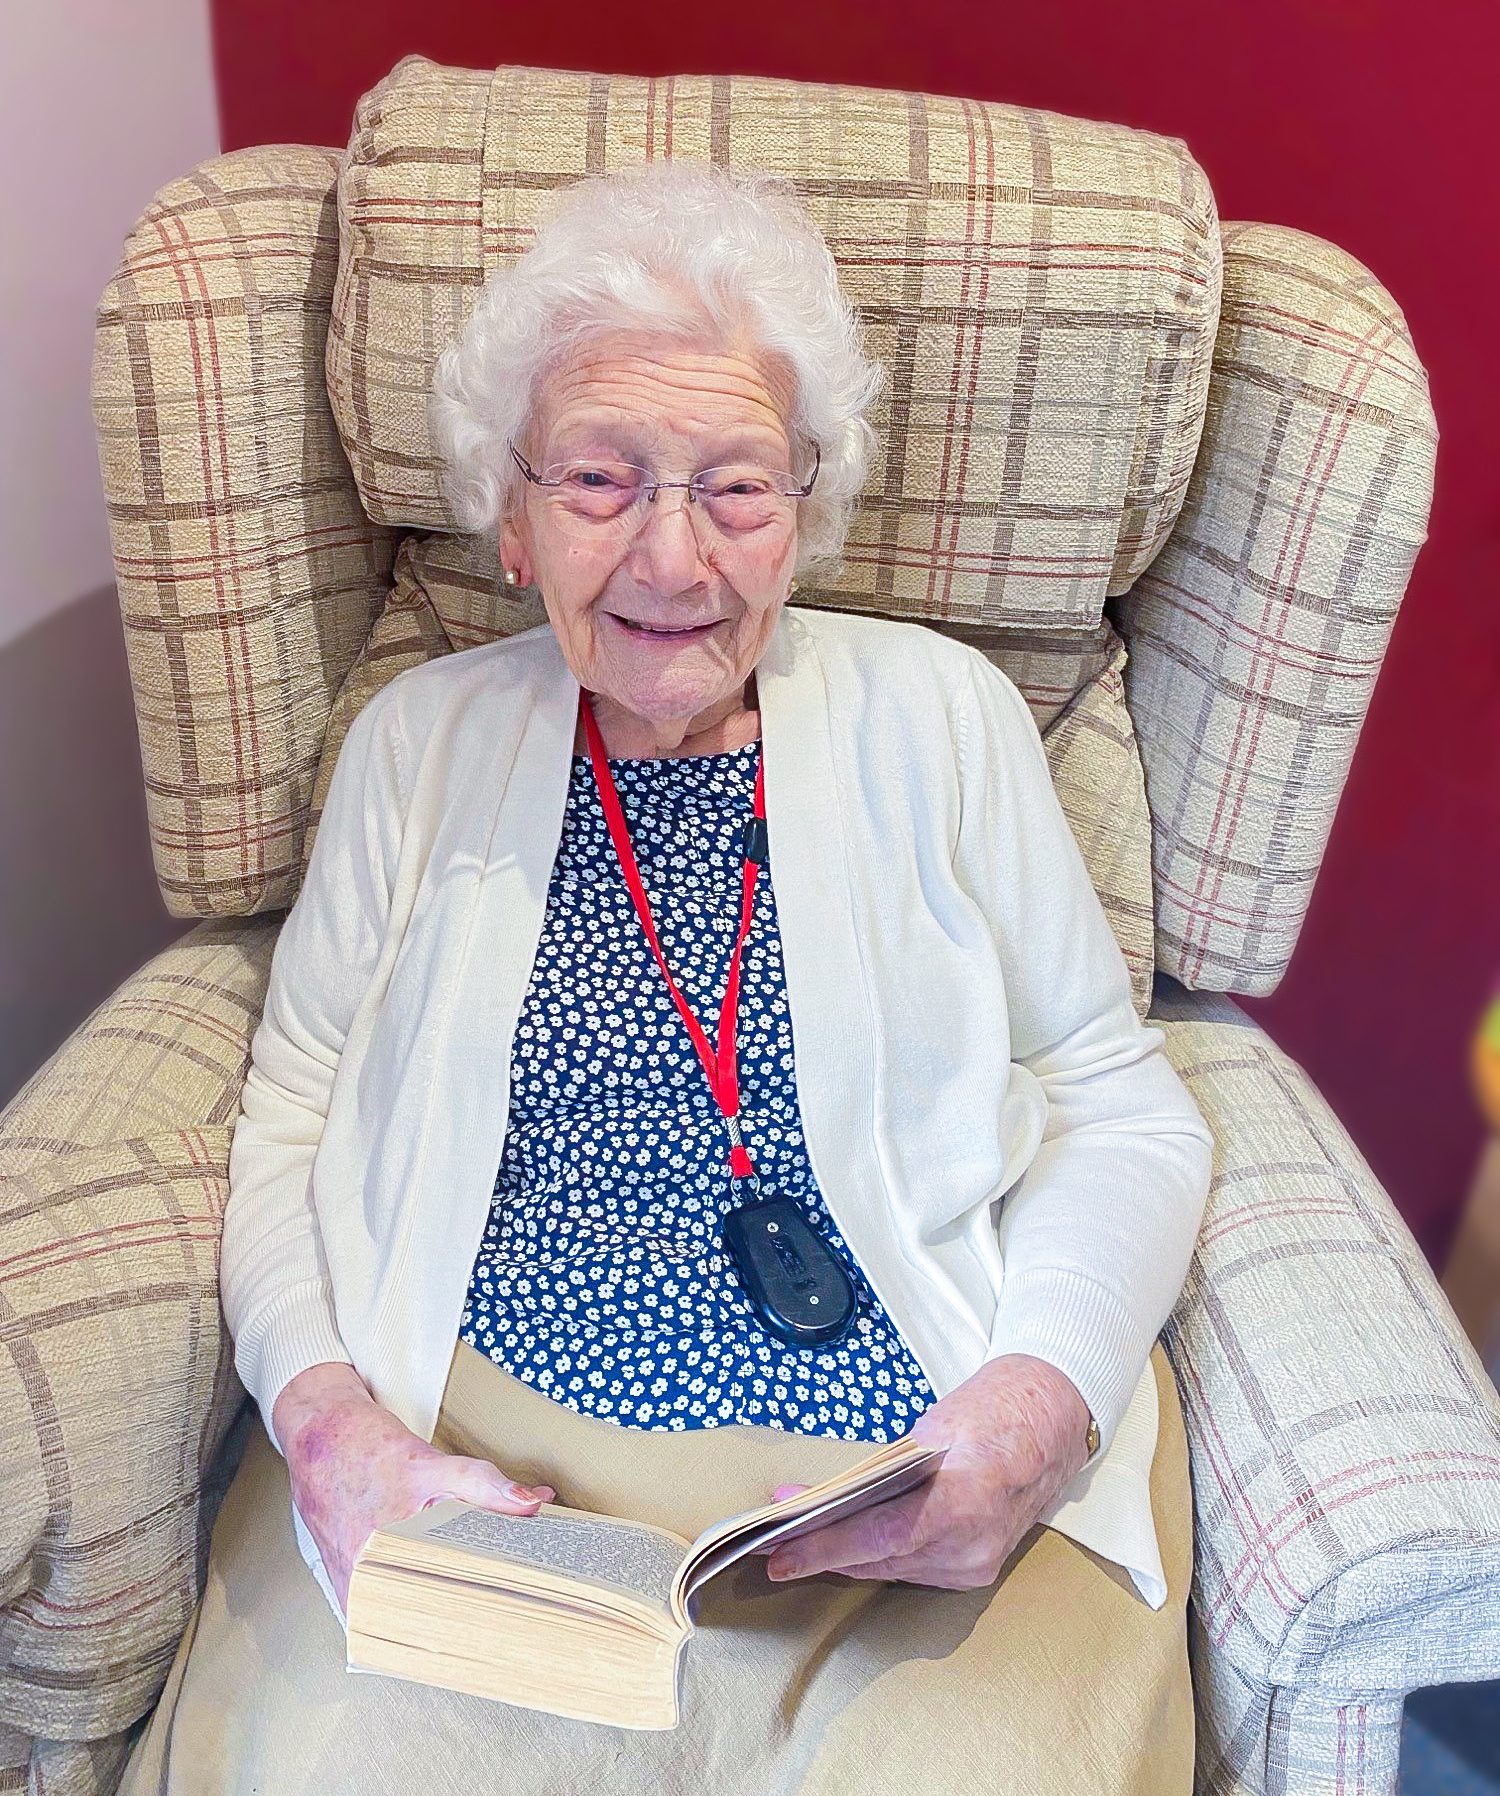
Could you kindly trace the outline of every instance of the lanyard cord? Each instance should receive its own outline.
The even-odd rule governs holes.
[[[587,693],[580,688],[579,707],[606,822],[629,890],[648,942],[707,1075],[713,1096],[727,1123],[731,1141],[729,1164],[733,1179],[755,1178],[754,1165],[742,1142],[738,1120],[739,1096],[735,1042],[741,956],[751,926],[754,892],[761,861],[745,852],[742,871],[741,915],[719,1019],[717,1056],[669,970],[660,946],[601,735]],[[757,768],[753,814],[758,825],[765,822],[763,753]]]

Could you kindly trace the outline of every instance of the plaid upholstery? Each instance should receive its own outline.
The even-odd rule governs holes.
[[[369,641],[349,671],[334,701],[314,784],[307,826],[303,837],[300,882],[305,876],[338,756],[349,729],[364,704],[400,672],[453,651],[427,595],[411,581],[401,563],[405,557],[405,544],[398,558],[397,583],[373,626]]]
[[[1345,1701],[1296,1688],[1266,1689],[1245,1678],[1227,1656],[1210,1645],[1190,1603],[1189,1631],[1198,1737],[1198,1760],[1195,1770],[1195,1796],[1392,1796],[1397,1793],[1404,1695],[1375,1694],[1366,1699]]]
[[[158,1689],[201,1580],[206,1537],[249,1419],[214,1300],[228,1139],[276,936],[347,720],[400,667],[541,620],[537,596],[498,588],[492,545],[446,535],[419,403],[433,359],[489,266],[519,248],[549,189],[583,172],[667,153],[778,167],[796,178],[894,382],[885,445],[839,579],[798,600],[921,618],[982,648],[1018,683],[1043,729],[1058,790],[1144,996],[1152,908],[1142,802],[1151,797],[1158,965],[1193,985],[1269,990],[1290,950],[1397,603],[1426,522],[1435,435],[1423,375],[1394,302],[1344,254],[1298,232],[1240,223],[1219,227],[1204,177],[1177,139],[960,99],[731,77],[640,80],[540,70],[452,71],[409,57],[362,105],[340,183],[336,152],[280,146],[213,159],[161,192],[132,234],[99,310],[94,397],[160,882],[173,914],[265,917],[202,923],[123,986],[0,1114],[6,1373],[0,1396],[6,1590],[0,1614],[0,1788],[105,1796]],[[1204,1237],[1166,1339],[1184,1402],[1194,1467],[1197,1543],[1193,1646],[1204,1796],[1392,1790],[1405,1688],[1500,1673],[1500,1425],[1494,1396],[1390,1202],[1305,1075],[1229,1000],[1188,992],[1162,973],[1151,1012],[1219,1142]]]
[[[1165,548],[1113,612],[1132,647],[1127,691],[1141,740],[1154,819],[1158,965],[1191,987],[1261,994],[1273,990],[1290,959],[1401,596],[1426,531],[1438,437],[1426,378],[1400,309],[1368,272],[1338,248],[1293,229],[1261,224],[1224,225],[1224,289],[1207,427],[1185,507]]]
[[[202,1584],[209,1533],[244,1435],[231,1427],[246,1400],[219,1315],[217,1272],[229,1144],[280,916],[245,922],[204,921],[151,961],[98,1008],[0,1114],[0,1304],[5,1352],[0,1358],[0,1557],[6,1602],[0,1614],[0,1790],[110,1792],[124,1763],[124,1732],[152,1707]]]
[[[294,894],[304,816],[332,695],[362,643],[389,582],[392,538],[363,515],[323,394],[327,310],[336,268],[335,151],[282,146],[217,157],[161,190],[131,233],[97,312],[93,404],[145,775],[152,845],[161,890],[172,915],[241,915],[288,904]]]
[[[281,913],[252,921],[208,920],[195,926],[139,970],[89,1016],[0,1113],[0,1165],[11,1176],[73,1153],[190,1126],[233,1124],[248,1061],[248,1042],[259,1017]]]
[[[723,78],[645,82],[533,70],[463,71],[408,57],[363,103],[338,190],[345,241],[331,328],[334,153],[278,147],[216,159],[163,191],[133,234],[100,310],[95,401],[161,883],[174,913],[246,913],[291,902],[328,707],[383,600],[395,535],[365,519],[317,386],[324,345],[345,440],[363,483],[437,491],[420,403],[436,345],[455,329],[511,210],[572,176],[537,146],[574,116],[592,133],[587,168],[698,141],[790,171],[846,261],[840,270],[895,378],[885,461],[858,517],[846,579],[799,595],[806,602],[928,618],[1012,666],[1025,642],[1027,698],[1063,707],[1113,646],[1102,603],[1132,646],[1125,681],[1152,805],[1157,965],[1196,987],[1262,992],[1275,986],[1295,940],[1380,657],[1427,516],[1435,435],[1424,377],[1395,303],[1350,257],[1301,233],[1260,225],[1227,225],[1222,263],[1212,199],[1179,142],[1050,115],[928,96]],[[1080,600],[1095,527],[1056,482],[1042,523],[1028,513],[1029,468],[994,470],[978,447],[999,440],[1056,440],[1057,416],[1079,421],[1067,468],[1099,465],[1123,393],[1066,393],[1081,364],[1136,367],[1138,321],[1096,359],[1078,352],[1110,307],[1134,302],[1148,236],[1169,166],[1179,178],[1179,268],[1198,300],[1151,311],[1176,346],[1129,405],[1136,453],[1116,548],[1096,593]],[[492,589],[493,545],[440,536],[408,539],[451,569],[459,600],[483,613]],[[1138,272],[1069,271],[1075,198]],[[850,256],[866,207],[905,196],[903,254]],[[1073,533],[1048,578],[1020,580],[1015,524]],[[1185,512],[1172,526],[1183,486],[1146,504],[1133,483],[1196,452]],[[1001,413],[910,404],[931,367],[940,392],[999,391]],[[943,252],[955,232],[984,249],[985,288],[966,288]],[[952,218],[960,146],[984,172],[974,217]],[[1217,316],[1220,281],[1226,295],[1205,415],[1199,340]],[[915,514],[927,520],[929,578],[918,588],[908,548]],[[1005,184],[1022,144],[1052,187]],[[959,562],[978,517],[995,519],[990,555]],[[1006,259],[1019,195],[1028,196],[1026,255]],[[392,514],[442,520],[438,504],[387,497]],[[466,647],[480,618],[446,617],[449,642]],[[857,179],[820,167],[835,140]],[[290,477],[263,479],[263,443]],[[1245,441],[1255,444],[1257,479],[1245,480]],[[893,130],[907,160],[898,195]],[[504,109],[527,82],[524,117]],[[1033,268],[1016,304],[1016,264]]]
[[[1453,1316],[1424,1257],[1350,1138],[1304,1072],[1230,1001],[1195,995],[1162,978],[1152,1016],[1216,1139],[1215,1177],[1194,1263],[1164,1339],[1177,1379],[1192,1447],[1196,1520],[1193,1645],[1200,1720],[1199,1787],[1201,1792],[1369,1792],[1393,1789],[1402,1693],[1427,1684],[1500,1676],[1500,1398]]]
[[[116,1790],[134,1737],[126,1730],[101,1740],[75,1741],[52,1741],[36,1739],[18,1730],[0,1728],[0,1793],[26,1792],[28,1796],[105,1796]]]
[[[1142,771],[1123,685],[1125,647],[1106,622],[1091,631],[1024,637],[1013,652],[1002,634],[991,634],[990,658],[1020,684],[1022,677],[1037,684],[1036,710],[1056,790],[1130,970],[1137,1013],[1144,1017],[1151,1001],[1153,958],[1150,822]],[[517,596],[496,576],[485,582],[467,555],[449,553],[465,539],[407,537],[398,553],[395,588],[334,702],[303,844],[304,872],[343,738],[362,705],[401,670],[455,649],[449,619],[466,647],[544,622],[546,613],[534,595]],[[1078,691],[1068,685],[1087,670],[1093,674]]]
[[[1122,682],[1126,653],[1122,643],[1104,670],[1090,682],[1044,731],[1043,739],[1054,787],[1129,970],[1136,1013],[1144,1019],[1152,1001],[1154,944],[1150,819],[1141,764]]]
[[[0,1554],[9,1600],[0,1616],[6,1722],[47,1740],[85,1739],[119,1731],[154,1702],[203,1580],[210,1518],[199,1496],[223,1438],[245,1399],[219,1313],[217,1269],[231,1125],[223,1123],[150,1135],[69,1154],[0,1176],[0,1218],[6,1235],[0,1285],[8,1350],[0,1364],[0,1462],[5,1466],[5,1503],[0,1508]]]
[[[1207,180],[1180,140],[1016,106],[899,91],[740,76],[635,77],[509,66],[491,72],[450,68],[409,55],[360,102],[340,179],[341,262],[329,333],[328,387],[367,513],[384,524],[451,530],[426,422],[426,392],[438,351],[455,335],[488,271],[525,250],[552,191],[581,177],[660,157],[766,168],[789,177],[829,243],[872,352],[893,371],[892,392],[872,419],[884,446],[850,536],[843,572],[815,581],[812,602],[910,617],[1063,628],[1097,623],[1106,594],[1123,592],[1159,550],[1182,504],[1203,424],[1221,273],[1217,216]]]

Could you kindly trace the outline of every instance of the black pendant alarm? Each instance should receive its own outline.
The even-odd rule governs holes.
[[[734,1208],[723,1217],[722,1239],[753,1310],[768,1332],[792,1345],[817,1347],[839,1337],[852,1325],[857,1311],[857,1293],[848,1271],[789,1198],[774,1196]]]

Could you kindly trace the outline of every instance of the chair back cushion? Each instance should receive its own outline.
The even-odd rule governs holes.
[[[360,102],[339,178],[340,261],[329,331],[328,375],[331,404],[367,514],[384,525],[452,530],[427,423],[426,399],[437,354],[457,334],[488,273],[526,249],[554,191],[582,178],[661,157],[767,169],[790,178],[832,248],[843,286],[892,382],[872,421],[883,445],[853,524],[842,567],[803,596],[820,605],[987,626],[1086,628],[1099,624],[1106,596],[1125,591],[1162,546],[1182,505],[1203,425],[1222,276],[1217,214],[1207,179],[1180,140],[1018,106],[902,91],[744,76],[639,77],[511,66],[474,71],[407,56]]]
[[[1218,223],[1206,180],[1179,140],[1027,109],[931,95],[736,77],[634,78],[520,68],[473,72],[408,57],[362,101],[347,151],[271,145],[211,159],[161,190],[137,222],[98,310],[93,396],[159,884],[173,914],[239,916],[289,905],[300,886],[310,806],[357,694],[378,675],[403,609],[426,619],[426,652],[448,652],[540,620],[539,595],[501,587],[494,543],[451,534],[426,433],[426,393],[438,347],[457,332],[487,271],[525,246],[552,190],[583,175],[671,154],[787,174],[827,236],[870,343],[893,375],[879,428],[884,449],[856,515],[843,567],[800,590],[796,601],[914,618],[975,644],[1012,675],[1056,754],[1065,717],[1116,756],[1083,790],[1148,792],[1154,878],[1126,860],[1146,846],[1145,813],[1117,800],[1091,823],[1054,757],[1059,788],[1116,925],[1156,915],[1155,963],[1189,986],[1256,994],[1274,989],[1295,943],[1385,647],[1430,512],[1437,433],[1426,376],[1398,304],[1345,251],[1282,225]],[[1122,665],[1127,712],[1100,705]],[[1139,938],[1121,933],[1139,983]]]

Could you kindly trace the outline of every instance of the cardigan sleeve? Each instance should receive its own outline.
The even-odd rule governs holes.
[[[1004,1197],[997,1226],[1005,1269],[987,1357],[1022,1351],[1058,1366],[1080,1390],[1107,1445],[1112,1438],[1186,1277],[1211,1179],[1214,1137],[1167,1056],[1163,1031],[1139,1020],[1127,966],[1056,793],[1040,735],[1029,707],[1010,679],[975,651],[960,717],[961,807],[954,872],[992,920],[1008,998],[1011,1059],[1037,1077],[1048,1101],[1047,1119],[1034,1157]]]
[[[338,756],[301,889],[284,922],[274,948],[263,1014],[250,1044],[250,1060],[231,1144],[220,1262],[221,1305],[235,1348],[236,1371],[255,1400],[273,1444],[282,1453],[272,1425],[272,1408],[283,1387],[302,1370],[326,1361],[353,1363],[340,1335],[316,1205],[313,1171],[344,1044],[368,988],[382,944],[400,839],[402,812],[399,745],[393,695],[388,687],[356,714]]]

